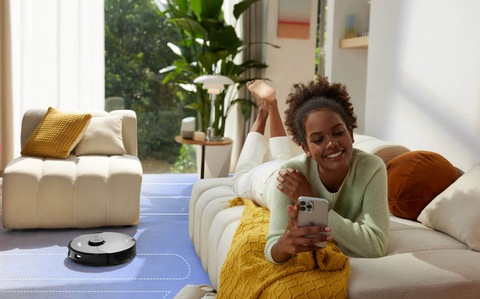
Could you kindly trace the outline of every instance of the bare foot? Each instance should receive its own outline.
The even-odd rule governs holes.
[[[266,106],[264,105],[264,101],[257,95],[256,94],[251,92],[252,96],[253,96],[258,107],[259,108]],[[254,80],[252,81],[248,81],[246,85],[249,90],[250,85],[251,85],[256,81]]]
[[[260,80],[255,80],[247,83],[247,87],[258,101],[257,97],[262,101],[271,104],[276,100],[276,91],[265,83],[264,81]]]

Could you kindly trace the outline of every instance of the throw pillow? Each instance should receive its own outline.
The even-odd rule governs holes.
[[[121,155],[127,153],[124,146],[122,138],[122,129],[123,115],[113,115],[115,116],[97,117],[93,117],[88,127],[84,136],[75,149],[74,152],[76,156],[85,155]]]
[[[468,245],[473,250],[480,251],[480,163],[477,163],[474,167],[461,176],[458,180],[431,201],[419,215],[418,220],[424,225],[445,233]]]
[[[90,122],[92,115],[90,114],[67,113],[59,111],[49,106],[47,113],[43,117],[40,123],[26,142],[21,152],[22,155],[29,155],[45,157],[61,158],[65,159],[67,157],[83,136],[86,128]]]
[[[391,160],[387,163],[388,187],[388,199],[390,212],[394,215],[403,218],[415,220],[427,204],[459,178],[459,174],[455,167],[447,160],[442,156],[434,152],[422,151],[412,151],[403,154]]]

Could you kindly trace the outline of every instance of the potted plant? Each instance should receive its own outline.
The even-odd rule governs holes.
[[[162,0],[161,4],[157,1],[160,8],[160,14],[165,15],[169,21],[179,29],[183,37],[182,42],[175,44],[169,43],[170,48],[180,57],[171,65],[159,71],[167,74],[162,83],[174,82],[182,87],[188,92],[195,92],[197,101],[185,107],[198,111],[198,130],[205,132],[210,123],[210,97],[200,84],[193,85],[194,78],[204,75],[221,75],[226,76],[233,80],[234,84],[229,87],[235,92],[229,92],[227,88],[219,94],[215,102],[215,118],[213,122],[214,136],[224,136],[226,118],[233,104],[239,104],[246,121],[250,116],[252,106],[257,106],[253,101],[245,99],[235,99],[239,89],[247,82],[256,78],[242,78],[242,74],[252,68],[263,69],[268,65],[256,60],[250,60],[237,65],[234,61],[235,57],[254,42],[246,45],[238,37],[233,26],[225,24],[221,7],[224,0]],[[236,20],[254,3],[260,0],[246,0],[235,5],[233,13]],[[229,97],[226,102],[227,93]]]

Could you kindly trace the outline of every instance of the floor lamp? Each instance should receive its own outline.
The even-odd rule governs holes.
[[[225,84],[229,85],[234,84],[234,81],[229,78],[225,76],[219,75],[204,75],[196,78],[193,82],[199,84],[203,84],[202,87],[203,89],[207,89],[207,91],[210,95],[211,99],[210,126],[207,129],[205,140],[210,141],[219,141],[224,139],[223,136],[214,136],[214,131],[213,126],[215,118],[215,105],[216,95],[221,93],[220,92],[225,89]]]

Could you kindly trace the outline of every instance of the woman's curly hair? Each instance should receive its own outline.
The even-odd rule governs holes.
[[[293,85],[293,91],[287,97],[286,103],[289,107],[285,112],[286,117],[285,122],[286,129],[292,136],[294,141],[298,146],[302,143],[307,144],[305,128],[305,123],[308,117],[312,112],[324,109],[329,109],[337,113],[343,120],[347,128],[351,127],[352,129],[357,127],[357,118],[353,111],[353,106],[350,101],[350,97],[347,92],[345,85],[338,83],[329,84],[328,77],[321,77],[317,79],[310,81],[306,84],[300,83]]]

